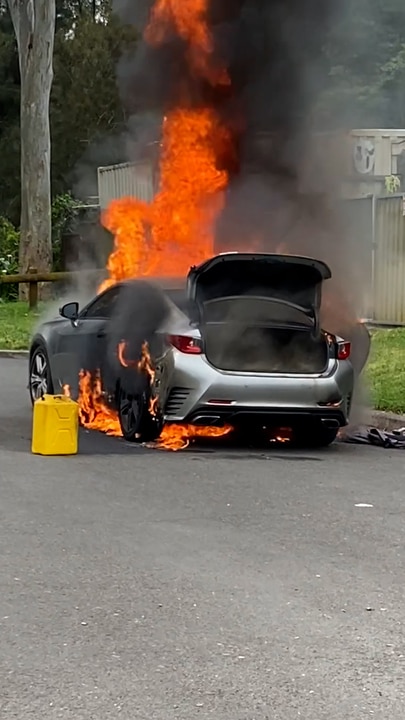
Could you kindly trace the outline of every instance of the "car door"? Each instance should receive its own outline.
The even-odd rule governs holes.
[[[120,285],[115,285],[97,297],[80,312],[76,321],[63,325],[58,334],[54,359],[55,375],[58,379],[60,385],[67,384],[71,387],[73,395],[77,394],[79,375],[81,370],[93,373],[100,371],[103,378],[106,365],[107,337],[107,328],[120,292]]]

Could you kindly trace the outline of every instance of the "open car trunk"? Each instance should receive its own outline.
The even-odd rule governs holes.
[[[214,258],[189,272],[189,294],[198,311],[198,320],[207,359],[215,367],[228,371],[274,373],[321,373],[327,368],[329,355],[329,345],[326,337],[319,327],[320,291],[322,280],[330,276],[330,270],[322,263],[306,258],[275,255],[227,254]]]
[[[314,332],[314,325],[303,313],[281,304],[275,309],[272,302],[258,298],[250,298],[249,304],[246,300],[240,302],[236,297],[229,301],[225,300],[213,303],[200,326],[206,356],[208,361],[217,368],[228,371],[274,373],[321,373],[326,369],[329,355],[329,346],[323,332]],[[230,314],[224,313],[226,303]],[[247,313],[247,305],[250,305],[251,313]],[[217,312],[221,303],[221,312]]]

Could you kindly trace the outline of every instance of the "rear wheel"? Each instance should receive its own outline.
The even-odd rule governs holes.
[[[123,437],[126,441],[142,443],[156,440],[160,435],[162,428],[161,418],[152,416],[149,411],[149,394],[145,392],[138,394],[129,394],[120,388],[118,392],[118,416]]]
[[[38,345],[33,351],[31,355],[29,367],[29,391],[32,404],[46,394],[53,394],[53,386],[50,369],[49,361],[46,349],[43,345]]]
[[[335,441],[339,431],[339,428],[315,427],[310,430],[309,429],[297,431],[297,443],[299,446],[313,449],[318,448],[327,447]]]

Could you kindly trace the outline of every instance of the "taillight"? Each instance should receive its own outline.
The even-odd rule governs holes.
[[[194,338],[180,335],[169,335],[168,340],[176,349],[183,353],[188,354],[202,354],[202,348],[199,340]]]
[[[337,345],[337,358],[340,360],[346,360],[350,357],[351,351],[351,343],[349,342],[343,341],[345,342],[338,342]]]

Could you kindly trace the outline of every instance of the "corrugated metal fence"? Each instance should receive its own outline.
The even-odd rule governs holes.
[[[364,315],[376,323],[391,325],[405,325],[405,228],[404,195],[392,195],[381,197],[368,197],[345,201],[350,232],[352,238],[353,260],[358,267],[359,279],[365,291]]]
[[[363,291],[363,316],[377,323],[391,325],[405,325],[405,220],[403,195],[391,195],[382,197],[371,196],[343,201],[343,214],[348,226],[351,259],[356,270],[356,282]],[[128,196],[147,201],[152,201],[156,187],[156,178],[151,162],[122,164],[98,168],[99,199],[101,210],[105,209],[112,199]]]
[[[103,167],[98,167],[98,186],[100,209],[104,210],[112,200],[124,197],[132,197],[142,201],[148,202],[152,200],[155,192],[155,179],[152,165],[147,162],[143,163],[126,163]]]
[[[405,324],[405,219],[403,211],[403,200],[402,196],[383,198],[377,198],[375,202],[374,253],[374,319],[382,323]]]

